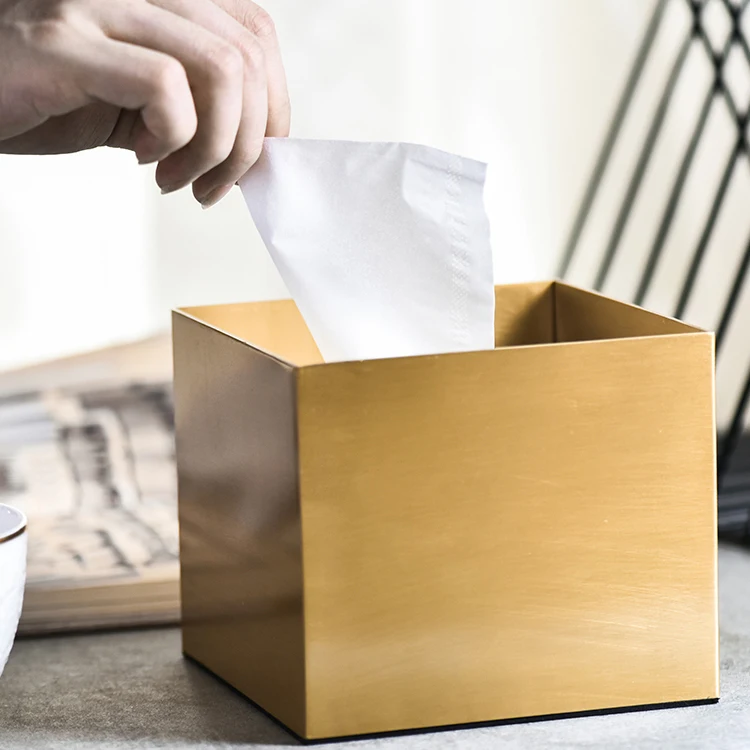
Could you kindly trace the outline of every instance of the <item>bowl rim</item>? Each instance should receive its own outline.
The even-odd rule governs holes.
[[[25,532],[27,525],[27,519],[23,512],[12,506],[6,504],[0,503],[0,509],[7,509],[14,515],[17,517],[17,523],[13,525],[6,531],[0,531],[0,544],[11,541]]]

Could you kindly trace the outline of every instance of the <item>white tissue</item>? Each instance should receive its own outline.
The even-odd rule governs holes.
[[[399,143],[368,143],[267,138],[261,158],[240,183],[247,205],[263,240],[326,361],[367,359],[485,349],[494,347],[494,289],[489,227],[483,204],[485,164],[422,146]]]

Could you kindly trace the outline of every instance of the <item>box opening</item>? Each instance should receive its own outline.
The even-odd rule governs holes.
[[[699,328],[560,282],[540,282],[496,286],[495,347],[499,348],[701,332]],[[323,359],[293,300],[282,300],[182,308],[180,312],[293,365],[302,366],[322,363]]]
[[[495,318],[495,348],[576,342],[700,332],[698,328],[595,293],[558,282],[540,282],[498,286],[495,290],[496,303]]]

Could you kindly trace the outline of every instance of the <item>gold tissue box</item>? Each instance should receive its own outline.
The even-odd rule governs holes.
[[[496,287],[496,350],[325,364],[292,301],[193,307],[173,313],[184,651],[305,740],[717,699],[718,695],[713,334],[558,282]]]

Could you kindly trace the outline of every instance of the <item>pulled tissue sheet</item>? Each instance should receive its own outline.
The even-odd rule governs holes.
[[[487,349],[494,347],[494,289],[489,227],[482,200],[486,165],[428,147],[401,143],[370,143],[268,138],[259,161],[240,182],[245,200],[262,238],[326,361],[356,360]]]

